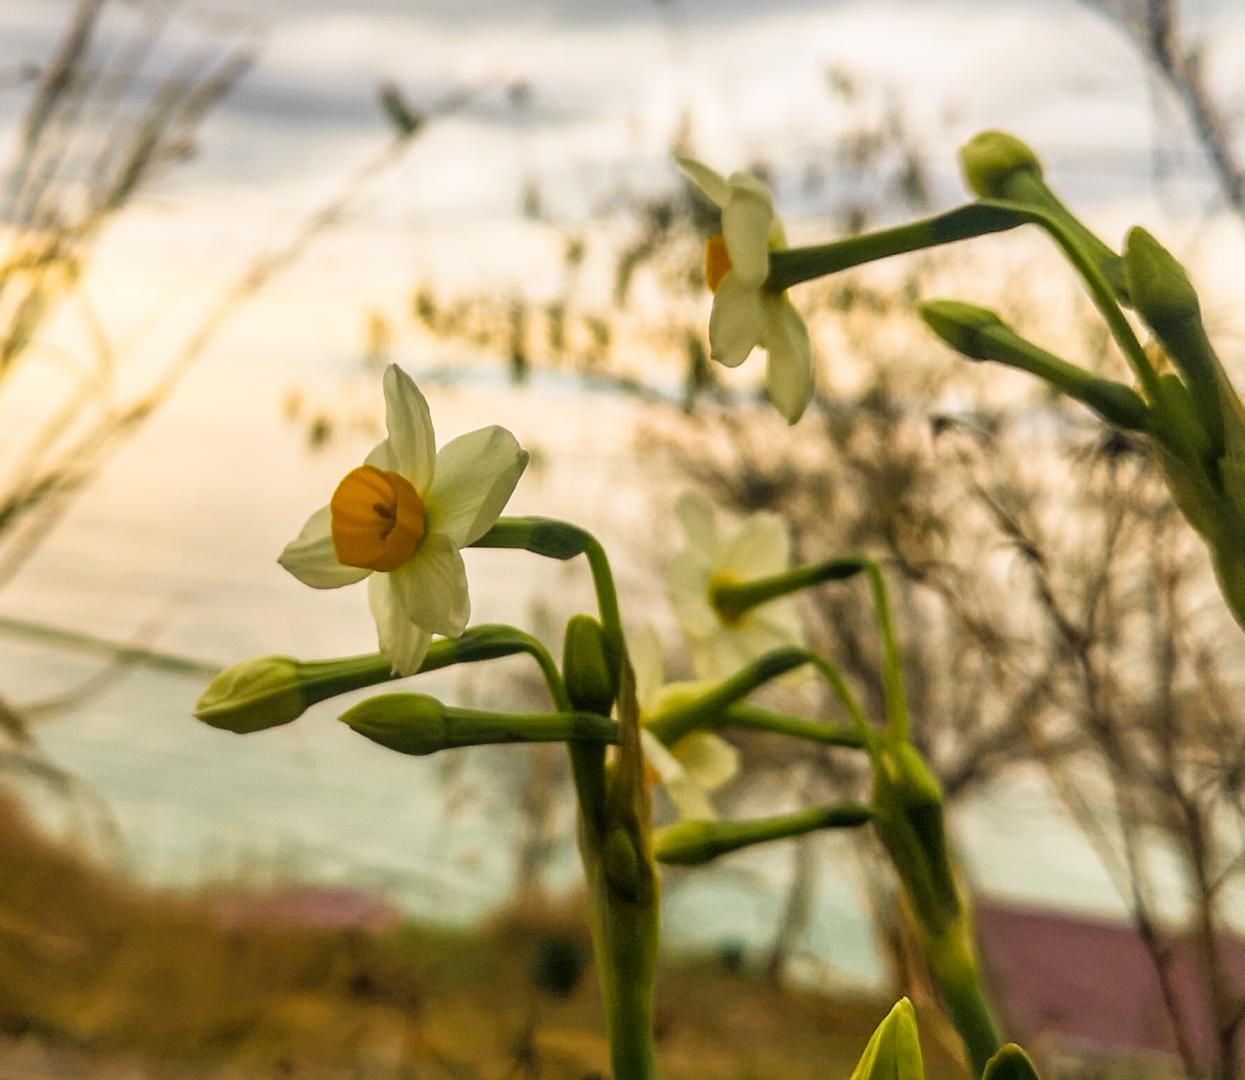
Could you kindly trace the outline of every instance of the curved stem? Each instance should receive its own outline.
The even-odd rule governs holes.
[[[810,650],[794,647],[785,647],[769,652],[694,700],[655,716],[646,725],[647,729],[664,744],[672,745],[692,731],[719,726],[728,715],[730,708],[763,685],[799,667],[810,665],[827,681],[837,699],[849,715],[860,745],[869,745],[876,737],[859,702],[834,664]],[[755,718],[761,711],[742,715]],[[776,717],[782,714],[762,714]]]
[[[908,740],[908,713],[901,661],[889,603],[888,592],[880,566],[873,559],[863,558],[879,626],[883,660],[883,682],[888,728],[894,738]]]
[[[730,728],[770,732],[824,745],[857,748],[863,747],[864,743],[856,728],[816,721],[775,712],[747,704],[737,704],[729,707],[719,715],[714,725],[715,730]]]
[[[880,259],[1015,228],[1026,223],[1026,218],[1010,205],[978,201],[969,203],[940,214],[899,226],[818,246],[788,249],[772,252],[770,258],[770,273],[765,286],[776,293],[803,282]]]

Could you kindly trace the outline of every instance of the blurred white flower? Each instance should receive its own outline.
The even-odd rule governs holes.
[[[729,367],[737,367],[757,345],[768,350],[766,385],[771,401],[792,425],[801,417],[812,395],[812,355],[808,328],[784,292],[772,292],[764,287],[770,271],[770,251],[787,247],[784,226],[774,210],[772,194],[760,180],[740,171],[724,177],[698,161],[678,157],[677,163],[688,178],[721,210],[722,233],[709,239],[706,248],[706,281],[714,295],[709,331],[712,358]]]
[[[738,773],[739,758],[737,749],[714,733],[692,732],[680,739],[671,747],[666,746],[643,725],[668,710],[698,697],[710,688],[710,684],[689,681],[665,684],[660,640],[652,627],[646,625],[629,640],[629,652],[636,679],[637,702],[640,710],[642,748],[652,779],[660,783],[682,819],[714,819],[716,815],[709,796]]]
[[[433,633],[455,638],[465,629],[470,613],[468,586],[460,550],[482,536],[499,517],[527,463],[528,455],[506,429],[492,425],[455,438],[437,451],[428,404],[412,379],[394,364],[383,375],[388,437],[339,483],[329,503],[312,514],[295,540],[287,545],[277,561],[296,578],[313,588],[337,588],[369,578],[368,599],[377,626],[380,648],[399,675],[417,672]]]
[[[804,643],[798,609],[792,596],[776,598],[737,615],[722,612],[712,599],[715,585],[740,584],[786,572],[790,567],[790,540],[786,523],[779,515],[762,511],[749,516],[730,534],[720,532],[708,503],[689,492],[680,498],[675,510],[686,536],[686,548],[671,560],[667,572],[667,593],[688,641],[694,670],[700,678],[719,683],[772,649]]]

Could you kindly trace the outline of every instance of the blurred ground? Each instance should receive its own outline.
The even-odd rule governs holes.
[[[256,1077],[584,1077],[605,1074],[607,1060],[586,932],[555,909],[504,917],[473,934],[443,931],[388,918],[382,905],[309,890],[299,918],[297,893],[247,895],[236,888],[186,895],[131,886],[41,836],[12,801],[0,805],[0,1078],[126,1078],[130,1080]],[[777,987],[738,967],[737,956],[685,958],[666,966],[659,983],[658,1039],[664,1075],[675,1078],[846,1076],[886,1005],[880,1001],[839,1001]],[[934,1045],[927,1048],[932,1078],[961,1076],[947,1054]],[[940,1026],[925,1016],[924,1033],[937,1039]]]

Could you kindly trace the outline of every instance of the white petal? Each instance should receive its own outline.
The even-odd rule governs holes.
[[[788,596],[771,601],[749,611],[744,617],[744,621],[772,635],[777,642],[802,646],[804,638],[803,624],[795,598]]]
[[[636,699],[642,714],[649,715],[661,689],[664,672],[663,654],[661,642],[655,629],[650,623],[644,623],[628,637],[628,651],[635,678]]]
[[[722,230],[733,271],[741,282],[758,289],[769,275],[769,235],[774,216],[772,197],[767,189],[761,182],[746,174],[736,173],[730,177],[730,196],[722,210]]]
[[[738,660],[737,667],[745,665],[776,649],[800,643],[791,640],[785,629],[762,619],[753,619],[745,618],[730,630],[729,640]]]
[[[474,542],[491,527],[503,510],[527,464],[529,456],[510,432],[500,426],[490,426],[461,436],[449,442],[437,453],[434,478],[425,495],[429,530],[445,534],[460,548]]]
[[[749,664],[776,648],[793,643],[778,634],[767,624],[746,617],[732,626],[721,624],[715,633],[691,644],[690,649],[694,670],[699,678],[713,682],[719,682],[730,677]]]
[[[667,795],[681,818],[698,819],[712,819],[716,816],[707,795],[687,774],[677,758],[648,730],[641,728],[641,742],[646,761],[657,775]]]
[[[675,556],[668,565],[666,573],[667,594],[685,635],[692,639],[703,637],[714,632],[720,623],[709,599],[709,571],[691,552],[684,552]]]
[[[364,463],[383,470],[398,471],[398,463],[389,440],[385,439],[378,443],[366,457]]]
[[[652,709],[646,713],[646,719],[661,716],[670,711],[689,705],[713,689],[715,684],[710,682],[685,680],[664,684],[655,696]]]
[[[426,630],[449,637],[456,637],[461,634],[471,616],[466,572],[460,553],[449,537],[439,533],[429,533],[422,541],[411,560],[388,575],[400,605],[412,622]]]
[[[724,276],[714,297],[710,318],[709,333],[712,358],[728,367],[737,367],[764,338],[766,327],[766,313],[760,288],[743,285],[733,269]]]
[[[336,588],[362,581],[371,571],[366,569],[344,566],[337,561],[331,537],[330,510],[326,505],[311,515],[296,538],[285,547],[278,559],[279,564],[304,584],[320,589]]]
[[[705,792],[711,792],[722,786],[739,772],[739,750],[718,736],[709,732],[695,731],[682,738],[670,748],[673,755],[680,763],[690,780]]]
[[[675,507],[675,512],[682,526],[686,539],[688,549],[700,553],[705,562],[712,562],[716,557],[720,543],[720,538],[713,512],[708,502],[697,493],[689,491],[680,496]]]
[[[767,304],[765,343],[768,353],[766,382],[769,396],[774,405],[790,424],[794,424],[804,412],[812,396],[813,390],[811,343],[806,323],[785,296]]]
[[[683,157],[676,157],[676,163],[687,178],[713,203],[720,208],[725,205],[730,195],[730,186],[726,179],[709,167],[694,159]]]
[[[788,245],[784,223],[776,213],[771,221],[768,236],[768,246],[771,251],[787,249]]]
[[[408,479],[419,493],[424,493],[432,482],[435,463],[435,434],[427,402],[410,376],[395,364],[390,364],[383,375],[388,441],[398,471]]]
[[[719,683],[736,673],[747,661],[741,661],[739,652],[735,649],[730,631],[718,622],[714,632],[697,639],[689,638],[689,651],[694,672],[698,678],[710,683]]]
[[[734,533],[725,538],[715,569],[724,573],[739,581],[746,581],[783,572],[790,567],[790,537],[786,520],[776,513],[761,511],[749,515]]]
[[[369,605],[377,626],[380,650],[390,662],[395,673],[401,675],[411,675],[417,672],[430,644],[431,634],[412,623],[394,594],[390,574],[376,573],[370,578],[368,590]]]

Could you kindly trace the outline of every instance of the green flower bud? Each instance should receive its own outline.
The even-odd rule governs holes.
[[[874,1032],[849,1080],[924,1080],[925,1074],[914,1010],[908,997],[902,997]]]
[[[1021,1048],[1012,1042],[1005,1045],[990,1059],[985,1068],[982,1080],[1039,1080],[1037,1072],[1029,1058]]]
[[[962,147],[959,154],[963,176],[968,189],[980,197],[1006,199],[1011,197],[1012,183],[1017,173],[1023,173],[1040,180],[1042,176],[1041,164],[1032,149],[1013,135],[998,130],[987,130],[978,134]]]
[[[448,749],[497,744],[565,741],[604,744],[618,741],[618,724],[604,716],[585,712],[559,713],[508,714],[447,706],[426,694],[398,693],[371,698],[342,713],[340,720],[355,731],[374,742],[403,754],[421,756]]]
[[[389,661],[378,653],[363,656],[321,661],[299,661],[286,656],[269,656],[243,661],[224,670],[213,679],[196,704],[195,716],[211,726],[239,733],[251,733],[291,722],[312,705],[328,698],[394,678]],[[431,646],[425,667],[434,663],[445,647],[439,642]]]
[[[939,935],[961,915],[961,907],[946,841],[942,789],[936,777],[915,749],[906,740],[882,745],[875,753],[874,813],[880,835],[907,890],[921,925],[928,935]]]
[[[613,891],[634,901],[644,888],[648,875],[642,872],[643,860],[634,838],[626,828],[620,826],[610,830],[605,839],[601,855],[603,871]]]
[[[617,665],[610,662],[610,650],[601,625],[592,616],[577,614],[568,621],[565,632],[563,668],[567,691],[575,708],[608,716],[615,700],[617,688]]]
[[[1032,343],[1019,335],[990,310],[957,301],[933,300],[918,305],[921,317],[945,343],[970,359],[996,362],[1031,373],[1091,409],[1110,424],[1123,430],[1146,431],[1150,428],[1150,415],[1144,400],[1128,386],[1095,376]]]
[[[287,724],[300,716],[306,707],[300,686],[300,663],[291,657],[274,655],[249,659],[226,668],[211,681],[196,703],[194,716],[208,725],[237,733],[249,733]]]
[[[421,756],[445,749],[451,741],[445,706],[432,696],[414,693],[384,695],[370,699],[346,711],[340,718],[351,729],[382,746],[404,754]]]
[[[919,314],[928,326],[950,347],[965,356],[977,360],[993,359],[994,350],[987,345],[983,332],[992,329],[1007,328],[994,312],[984,308],[958,301],[944,300],[935,300],[921,303],[918,308]]]
[[[1151,327],[1176,325],[1200,317],[1200,302],[1185,269],[1151,234],[1141,227],[1134,227],[1127,235],[1123,256],[1126,278],[1135,309]]]
[[[1124,255],[1124,269],[1134,306],[1185,379],[1204,442],[1210,441],[1204,452],[1212,459],[1222,455],[1228,442],[1236,435],[1225,432],[1225,423],[1239,427],[1239,415],[1226,415],[1225,404],[1236,410],[1235,396],[1205,331],[1198,296],[1184,268],[1155,238],[1137,226],[1127,236]]]

